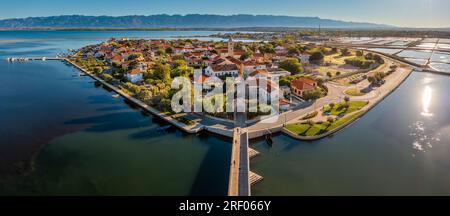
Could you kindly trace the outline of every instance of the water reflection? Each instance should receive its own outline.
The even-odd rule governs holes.
[[[409,127],[413,130],[410,134],[414,139],[414,140],[412,144],[413,149],[414,149],[419,152],[425,152],[430,149],[433,148],[433,145],[439,142],[440,142],[440,138],[441,134],[439,133],[435,133],[435,131],[429,127],[427,127],[423,121],[417,121],[411,126]]]
[[[413,130],[410,135],[414,138],[412,145],[413,149],[419,152],[426,152],[427,150],[432,148],[435,143],[440,141],[440,134],[432,130],[429,124],[430,117],[434,115],[431,110],[432,101],[433,97],[433,90],[430,85],[434,79],[427,77],[423,79],[423,83],[425,86],[422,92],[422,107],[421,116],[426,117],[422,121],[418,121],[409,127]]]
[[[432,91],[431,87],[427,86],[426,85],[422,94],[422,108],[423,106],[422,113],[421,111],[422,116],[429,117],[433,116],[433,113],[430,112],[430,108],[432,97]]]

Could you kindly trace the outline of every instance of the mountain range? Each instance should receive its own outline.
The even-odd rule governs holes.
[[[199,14],[177,15],[170,15],[163,14],[159,15],[153,15],[145,16],[141,15],[125,16],[95,16],[69,15],[42,17],[35,17],[6,19],[0,20],[0,28],[5,29],[53,28],[226,28],[249,27],[292,27],[315,28],[321,27],[326,28],[392,28],[393,26],[380,24],[357,22],[350,22],[328,19],[324,19],[317,17],[302,17],[288,16],[266,15],[249,15],[245,14],[231,15],[215,15]]]

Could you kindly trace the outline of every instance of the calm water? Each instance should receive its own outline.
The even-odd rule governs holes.
[[[264,176],[264,181],[253,188],[253,195],[450,195],[450,77],[430,74],[413,73],[402,86],[361,119],[350,127],[330,138],[315,142],[300,142],[284,136],[278,136],[274,138],[274,144],[271,149],[262,141],[254,143],[254,147],[263,154],[252,161],[251,166],[254,171]]]
[[[95,44],[105,41],[113,37],[118,38],[127,37],[135,39],[175,39],[180,37],[204,40],[221,41],[224,39],[206,37],[209,35],[220,33],[224,34],[228,32],[208,31],[93,31],[57,31],[49,30],[47,31],[38,30],[34,31],[0,31],[0,58],[12,57],[19,57],[23,56],[30,57],[38,57],[45,56],[52,57],[58,53],[67,52],[67,49],[77,49],[86,45]]]
[[[146,116],[125,104],[122,99],[113,99],[111,93],[96,87],[89,77],[78,77],[78,71],[59,62],[24,62],[8,63],[0,60],[1,83],[0,88],[0,194],[129,195],[225,195],[227,190],[230,143],[206,134],[196,136],[184,134],[176,130],[165,134],[156,133],[155,129],[163,124],[150,116]],[[450,100],[450,77],[427,74],[415,73],[396,91],[363,118],[332,138],[310,143],[297,141],[282,135],[274,137],[274,146],[270,148],[262,141],[256,141],[252,145],[263,154],[252,161],[251,169],[265,177],[264,181],[253,188],[254,195],[405,195],[450,194]],[[216,32],[98,31],[0,31],[0,59],[11,56],[52,56],[60,52],[103,41],[111,37],[157,37],[207,35]]]

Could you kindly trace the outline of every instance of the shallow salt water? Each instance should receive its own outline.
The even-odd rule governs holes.
[[[430,67],[439,71],[448,72],[450,73],[450,64],[444,63],[438,63],[432,62],[434,63],[430,63]]]
[[[427,59],[430,58],[431,54],[431,51],[418,51],[410,50],[406,50],[397,54],[397,56],[407,58],[423,59]]]
[[[434,52],[431,58],[432,63],[433,62],[439,62],[450,63],[450,53],[446,53]]]

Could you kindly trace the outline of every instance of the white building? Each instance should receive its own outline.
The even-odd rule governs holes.
[[[214,65],[208,66],[205,70],[205,74],[209,76],[238,76],[239,74],[239,69],[236,64],[223,64],[219,65]]]
[[[143,77],[143,71],[139,68],[137,68],[130,71],[131,72],[126,73],[126,76],[129,81],[133,83],[137,83],[141,81]]]

